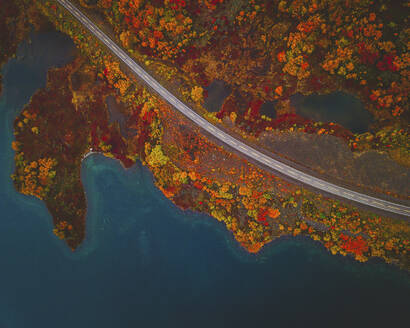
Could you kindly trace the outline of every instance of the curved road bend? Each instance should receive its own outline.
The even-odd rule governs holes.
[[[130,56],[105,34],[79,10],[66,0],[56,0],[64,7],[82,24],[102,42],[119,58],[150,87],[154,90],[164,99],[179,111],[202,128],[224,143],[241,153],[261,164],[302,183],[329,194],[384,211],[408,217],[410,217],[410,207],[380,199],[350,190],[310,175],[289,166],[264,154],[229,135],[203,118],[177,98],[161,85],[141,67],[130,58]]]

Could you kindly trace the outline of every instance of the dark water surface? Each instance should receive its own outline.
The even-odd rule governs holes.
[[[14,160],[11,148],[13,120],[36,89],[43,86],[48,66],[59,65],[68,60],[66,54],[73,44],[59,33],[35,35],[32,45],[25,44],[19,51],[20,59],[10,61],[4,68],[4,93],[0,100],[0,328],[55,328],[217,327],[404,327],[409,318],[408,312],[410,284],[408,274],[381,263],[359,264],[351,260],[331,255],[315,242],[299,239],[290,239],[267,246],[258,256],[247,255],[233,240],[231,236],[219,222],[204,215],[185,213],[177,209],[153,186],[151,173],[139,164],[126,171],[116,161],[97,155],[90,156],[83,164],[82,175],[89,205],[87,220],[88,237],[78,252],[71,253],[65,245],[52,234],[51,218],[43,203],[37,199],[19,194],[15,191],[9,177],[13,170]]]
[[[259,111],[261,115],[264,115],[273,119],[276,118],[276,108],[275,110],[276,101],[266,101],[266,102],[262,104]]]
[[[369,126],[373,120],[372,114],[366,110],[360,100],[353,96],[342,92],[336,92],[326,95],[314,95],[304,96],[300,94],[297,94],[291,97],[291,102],[296,108],[296,113],[302,116],[315,121],[330,122],[337,123],[352,131],[354,133],[363,133],[369,131]]]
[[[225,100],[231,93],[231,88],[228,84],[221,80],[214,80],[206,89],[208,94],[204,101],[204,107],[210,112],[218,112],[221,108]]]

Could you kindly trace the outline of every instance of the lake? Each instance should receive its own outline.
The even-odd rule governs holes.
[[[204,100],[204,107],[210,112],[219,112],[225,100],[231,93],[231,88],[228,84],[221,80],[214,80],[206,89],[207,95]]]
[[[11,60],[2,68],[5,83],[0,101],[0,328],[33,328],[177,327],[400,327],[409,322],[408,300],[410,285],[409,274],[377,261],[362,264],[340,256],[333,256],[317,243],[306,239],[283,239],[265,247],[258,255],[251,255],[242,250],[221,223],[205,215],[178,210],[154,185],[151,173],[140,163],[125,171],[117,161],[98,155],[89,156],[82,164],[82,178],[89,206],[87,216],[87,238],[79,250],[73,253],[52,232],[51,217],[43,203],[38,199],[16,193],[10,178],[14,165],[12,122],[37,88],[44,87],[48,67],[61,65],[70,60],[73,46],[70,40],[57,32],[33,34],[32,43],[24,42],[19,48],[17,58]]]
[[[306,96],[299,94],[291,95],[291,103],[296,109],[296,113],[301,116],[315,121],[324,122],[330,122],[337,123],[355,133],[364,133],[368,131],[370,126],[373,121],[373,117],[371,113],[366,110],[361,101],[352,95],[341,92],[334,92],[329,94],[321,95],[314,94]]]

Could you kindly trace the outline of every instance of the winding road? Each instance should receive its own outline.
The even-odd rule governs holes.
[[[82,24],[103,43],[120,59],[151,88],[176,109],[209,133],[230,147],[259,163],[281,174],[308,186],[312,187],[327,194],[331,194],[350,201],[387,212],[397,214],[401,216],[410,217],[410,207],[370,196],[342,187],[310,175],[281,162],[266,155],[235,138],[215,126],[199,115],[167,90],[156,80],[151,76],[140,66],[123,50],[78,9],[66,0],[55,0],[64,7]]]

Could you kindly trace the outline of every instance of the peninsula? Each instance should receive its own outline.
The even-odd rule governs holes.
[[[204,212],[223,222],[241,244],[250,252],[256,252],[267,243],[283,235],[305,235],[322,242],[333,254],[353,255],[357,260],[365,261],[370,257],[379,257],[408,269],[409,214],[407,182],[409,170],[407,93],[408,53],[404,45],[409,31],[401,31],[397,5],[391,1],[382,10],[378,3],[364,1],[344,9],[330,1],[246,1],[237,8],[223,1],[200,1],[194,5],[179,1],[89,1],[39,1],[34,4],[21,0],[14,0],[40,21],[49,22],[72,38],[79,50],[75,60],[67,66],[49,71],[46,88],[37,92],[15,122],[16,169],[13,179],[18,190],[44,200],[53,217],[56,234],[74,250],[84,240],[86,204],[80,178],[81,159],[91,149],[121,161],[125,168],[140,160],[152,170],[157,187],[179,207]],[[355,95],[373,116],[373,123],[366,132],[353,132],[338,122],[316,120],[300,115],[290,100],[293,95],[328,94],[336,90]],[[219,110],[212,112],[205,108],[212,81],[230,81],[230,93]],[[111,120],[113,108],[123,117],[122,122]],[[341,27],[342,16],[348,21]],[[275,109],[267,107],[274,102]]]

